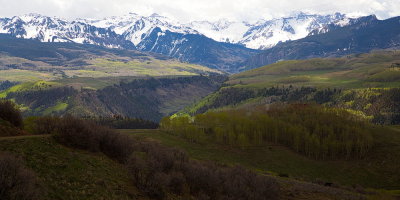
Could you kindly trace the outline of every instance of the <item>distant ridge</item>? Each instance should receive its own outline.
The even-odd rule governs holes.
[[[295,60],[322,57],[335,57],[357,53],[366,53],[376,49],[396,49],[400,48],[400,17],[396,17],[385,20],[379,20],[373,15],[353,20],[351,21],[348,26],[340,26],[332,25],[328,26],[323,29],[313,31],[305,38],[294,41],[291,41],[279,44],[273,48],[266,50],[259,54],[251,58],[245,63],[242,65],[246,66],[243,70],[259,67],[277,62],[283,60]]]

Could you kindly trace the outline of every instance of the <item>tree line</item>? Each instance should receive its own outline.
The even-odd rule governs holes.
[[[159,125],[158,124],[158,123],[152,121],[139,118],[132,118],[120,115],[111,115],[113,116],[103,117],[104,116],[94,117],[89,116],[87,117],[83,117],[83,118],[94,122],[99,125],[106,126],[111,128],[120,129],[157,129]]]
[[[332,107],[344,108],[362,112],[366,115],[370,117],[372,123],[379,124],[387,124],[391,125],[400,124],[400,88],[372,88],[345,90],[334,88],[317,89],[313,87],[295,87],[291,86],[275,86],[267,88],[255,89],[257,88],[243,88],[231,87],[223,88],[210,97],[206,98],[203,104],[193,111],[187,111],[190,115],[194,115],[204,113],[212,109],[216,109],[227,106],[233,106],[254,98],[265,97],[272,103],[280,102],[291,103],[314,103],[326,105]]]
[[[32,134],[51,134],[58,143],[70,147],[95,152],[100,152],[125,166],[129,173],[130,178],[137,188],[153,199],[169,199],[177,196],[189,199],[252,199],[256,200],[279,199],[280,193],[280,186],[275,178],[258,174],[239,166],[230,167],[210,162],[191,160],[186,153],[178,149],[166,147],[154,141],[136,139],[129,135],[117,132],[92,120],[80,119],[70,116],[58,117],[52,116],[27,118],[23,121],[21,114],[14,104],[8,101],[0,102],[0,128],[2,121],[6,121],[14,127],[25,127],[26,131]],[[22,162],[12,156],[0,154],[0,178],[0,193],[0,199],[39,199],[43,194],[35,174],[30,170],[25,168]]]
[[[163,118],[160,124],[162,129],[169,133],[174,134],[187,139],[192,142],[207,142],[214,141],[221,144],[237,146],[244,148],[248,146],[260,146],[267,145],[271,143],[284,145],[303,155],[317,159],[329,159],[361,157],[367,155],[366,154],[373,144],[373,139],[367,122],[354,116],[345,110],[336,108],[327,108],[314,104],[276,104],[267,109],[261,106],[252,110],[233,110],[217,112],[209,112],[197,115],[192,118],[186,116],[173,118],[169,117]]]

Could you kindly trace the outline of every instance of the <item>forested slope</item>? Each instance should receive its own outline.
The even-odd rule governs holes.
[[[219,76],[190,76],[186,77],[154,78],[140,78],[116,84],[99,89],[95,89],[70,86],[56,82],[47,82],[43,81],[31,83],[23,83],[12,87],[5,90],[0,94],[3,98],[12,99],[23,109],[25,115],[57,115],[70,114],[83,117],[110,117],[116,115],[127,117],[141,118],[156,121],[160,120],[164,116],[171,114],[199,100],[210,93],[218,89],[221,83],[226,78]]]
[[[214,109],[225,109],[269,104],[277,102],[283,102],[292,103],[296,102],[307,103],[316,103],[331,107],[342,108],[380,124],[399,124],[400,80],[400,51],[378,51],[367,54],[353,55],[339,58],[316,59],[293,61],[285,61],[244,72],[230,76],[221,89],[215,93],[208,96],[201,101],[185,109],[181,114],[187,113],[191,115],[201,113]]]

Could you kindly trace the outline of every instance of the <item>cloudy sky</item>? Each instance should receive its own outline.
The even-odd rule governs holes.
[[[143,15],[149,15],[153,13],[158,13],[181,21],[202,20],[214,20],[224,18],[233,20],[254,21],[262,18],[265,19],[276,18],[286,16],[294,12],[299,11],[324,14],[329,13],[339,12],[357,15],[375,14],[381,19],[385,19],[391,17],[400,15],[400,0],[0,0],[0,16],[7,17],[29,13],[38,13],[51,16],[58,16],[69,19],[82,18],[100,18],[110,16],[121,15],[133,12]]]

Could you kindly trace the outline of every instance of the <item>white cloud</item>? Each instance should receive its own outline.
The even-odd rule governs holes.
[[[51,16],[58,16],[70,19],[89,17],[90,18],[96,18],[117,15],[121,15],[133,12],[144,15],[149,15],[154,12],[184,21],[197,20],[214,20],[222,18],[227,18],[233,20],[243,20],[252,21],[264,18],[264,19],[275,18],[289,15],[292,11],[299,11],[324,14],[337,12],[368,15],[366,14],[375,14],[381,19],[387,18],[400,15],[400,0],[338,0],[334,1],[330,0],[232,0],[171,0],[167,1],[163,0],[0,0],[0,16],[11,16],[24,14],[33,12]]]

